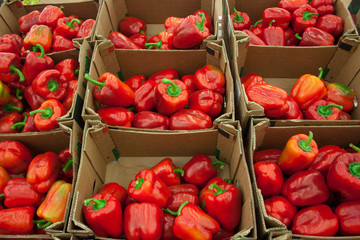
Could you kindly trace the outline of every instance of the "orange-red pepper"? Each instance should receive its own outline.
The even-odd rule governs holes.
[[[32,117],[35,113],[34,122],[37,128],[41,131],[48,131],[54,129],[58,127],[57,118],[58,118],[66,114],[66,112],[64,106],[58,101],[54,99],[49,99],[42,103],[40,108],[29,113]]]
[[[36,44],[39,44],[44,48],[45,52],[49,52],[51,48],[52,42],[52,34],[51,30],[48,26],[42,25],[33,25],[30,30],[28,34],[26,36],[23,43],[23,46],[25,50],[29,50],[34,46],[36,46]]]

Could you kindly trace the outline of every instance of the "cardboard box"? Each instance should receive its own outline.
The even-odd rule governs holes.
[[[145,134],[131,129],[121,130],[108,128],[99,122],[90,120],[86,122],[81,162],[68,227],[69,232],[83,238],[95,238],[94,233],[87,225],[82,213],[83,201],[97,193],[107,182],[116,182],[127,188],[129,183],[139,171],[145,168],[150,168],[166,157],[171,157],[176,166],[180,168],[196,154],[203,153],[209,156],[212,160],[219,159],[226,163],[225,169],[217,171],[221,177],[229,177],[239,188],[242,194],[242,216],[240,225],[235,230],[234,239],[257,239],[257,235],[254,214],[254,208],[250,181],[242,147],[241,131],[237,122],[222,123],[217,130],[204,131],[194,135],[186,133],[179,133],[149,132]]]
[[[59,153],[66,148],[69,148],[73,158],[73,164],[74,176],[72,182],[73,188],[68,198],[67,205],[65,212],[64,221],[54,223],[45,229],[47,234],[19,235],[4,235],[0,234],[0,239],[52,239],[52,235],[61,234],[65,233],[72,199],[72,193],[75,186],[79,163],[82,138],[82,131],[75,121],[62,122],[59,129],[48,132],[42,132],[18,134],[0,134],[0,141],[9,140],[22,142],[21,143],[28,147],[34,157],[39,154],[41,154],[49,151]],[[21,177],[21,175],[16,175],[17,177]],[[25,173],[23,177],[27,177]]]
[[[308,135],[310,130],[313,132],[314,138],[319,148],[328,145],[336,145],[346,149],[350,143],[357,145],[360,143],[360,125],[334,126],[279,126],[272,127],[267,119],[251,119],[251,125],[247,134],[247,138],[245,148],[246,158],[250,172],[256,204],[257,225],[259,230],[259,238],[276,239],[287,239],[292,235],[292,239],[312,239],[316,240],[323,239],[331,240],[350,239],[360,239],[360,236],[348,236],[326,237],[316,237],[294,234],[287,230],[285,225],[276,219],[268,215],[267,215],[264,204],[264,200],[259,189],[257,187],[253,164],[253,153],[256,151],[274,148],[282,150],[291,136],[302,133]]]
[[[147,78],[159,71],[169,68],[176,69],[179,73],[180,77],[189,74],[194,74],[200,68],[207,64],[211,64],[220,68],[225,75],[226,83],[226,92],[224,96],[224,105],[222,113],[219,117],[214,120],[215,127],[219,122],[230,119],[234,120],[233,111],[234,113],[233,90],[233,80],[223,41],[219,40],[215,41],[205,41],[206,49],[200,50],[172,51],[153,51],[114,49],[112,42],[108,41],[99,42],[95,47],[90,69],[89,74],[92,79],[96,79],[105,72],[110,72],[118,76],[123,81],[133,76],[143,74]],[[93,84],[87,84],[82,117],[86,120],[100,120],[99,116],[96,112],[99,107],[99,103],[93,98]]]

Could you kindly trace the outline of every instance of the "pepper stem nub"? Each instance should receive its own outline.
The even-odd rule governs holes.
[[[236,15],[234,18],[234,21],[237,23],[242,23],[244,19],[238,12],[235,7],[234,9],[233,9]]]
[[[162,81],[163,84],[170,84],[170,85],[167,89],[168,96],[169,95],[173,97],[176,97],[180,95],[182,91],[180,87],[173,82],[172,80],[165,78],[163,78]]]
[[[304,140],[299,140],[298,144],[301,149],[305,152],[308,152],[312,150],[312,148],[310,144],[313,138],[313,134],[312,131],[309,131],[309,136],[307,140],[306,141]]]
[[[53,114],[53,109],[50,107],[46,107],[48,108],[35,110],[30,112],[30,116],[32,116],[37,113],[41,113],[41,117],[45,119],[46,119],[50,118]]]
[[[205,28],[204,30],[205,15],[202,11],[200,14],[201,18],[202,18],[200,22],[196,22],[195,24],[199,30],[200,32],[204,32]]]
[[[89,198],[85,200],[84,201],[84,205],[87,206],[91,206],[93,207],[92,210],[98,210],[104,208],[106,205],[107,201],[104,199]]]

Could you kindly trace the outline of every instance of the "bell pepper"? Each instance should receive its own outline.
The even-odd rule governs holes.
[[[113,195],[109,193],[102,194],[96,194],[90,198],[86,199],[84,202],[83,210],[83,214],[87,223],[93,232],[99,237],[108,237],[119,238],[123,232],[123,218],[123,214],[120,201]]]
[[[261,190],[261,193],[264,199],[265,198],[271,197],[277,195],[281,193],[284,181],[284,178],[281,170],[277,165],[276,163],[267,161],[261,161],[254,164],[254,171],[256,179],[257,187],[257,188]]]
[[[78,80],[72,80],[68,82],[67,96],[66,94],[65,98],[62,101],[62,103],[64,107],[66,112],[68,112],[70,110],[74,100],[75,94],[77,90],[78,82]]]
[[[340,116],[341,111],[343,107],[334,103],[334,102],[323,100],[318,100],[310,105],[306,110],[304,114],[305,119],[318,120],[338,120]]]
[[[333,145],[327,145],[320,148],[319,147],[319,152],[316,158],[313,163],[309,166],[309,170],[316,170],[320,172],[326,177],[329,168],[332,163],[337,157],[338,156],[346,152],[345,150],[337,146]]]
[[[145,48],[150,49],[158,49],[165,50],[174,49],[173,44],[174,33],[164,31],[166,32],[162,32],[157,35],[150,37],[148,41],[144,44]]]
[[[0,133],[18,133],[17,129],[12,129],[11,127],[18,122],[22,121],[22,115],[16,112],[11,112],[13,113],[9,113],[4,116],[0,118]]]
[[[145,43],[147,42],[147,38],[145,34],[139,33],[137,34],[135,34],[128,38],[131,40],[140,47],[140,48],[145,49]]]
[[[247,91],[249,87],[250,87],[257,84],[267,84],[263,79],[262,77],[255,73],[249,73],[240,77],[241,83],[244,87],[245,91]]]
[[[73,158],[71,153],[70,152],[69,148],[66,148],[59,153],[59,160],[61,164],[61,173],[65,176],[69,178],[72,178],[73,176]]]
[[[211,90],[220,94],[223,95],[225,94],[225,77],[221,70],[217,67],[213,65],[209,64],[201,68],[196,71],[194,75],[196,85],[199,90],[204,89],[206,89]]]
[[[191,158],[187,163],[183,166],[184,174],[183,178],[185,182],[196,185],[196,186],[200,187],[204,187],[207,182],[211,179],[217,176],[217,171],[215,167],[214,166],[218,164],[222,165],[223,167],[224,163],[220,161],[216,161],[212,162],[210,158],[206,155],[202,153],[199,153]]]
[[[185,85],[182,81],[175,79],[176,80],[164,79],[163,78],[162,82],[155,87],[155,107],[160,114],[167,116],[169,116],[178,111],[182,109],[187,105],[188,101],[188,93]]]
[[[22,41],[21,37],[19,35],[15,34],[6,34],[0,37],[0,52],[9,53],[13,53],[20,56],[21,54],[22,45]],[[17,39],[17,37],[15,37],[15,35],[19,37],[20,37],[21,41],[21,43],[19,46]]]
[[[163,231],[162,232],[161,240],[179,240],[179,238],[177,238],[173,232],[173,228],[174,222],[176,217],[171,215],[172,214],[164,213]]]
[[[65,108],[63,106],[60,102],[54,99],[49,99],[42,103],[39,109],[31,111],[30,116],[36,115],[34,117],[34,122],[39,131],[49,131],[58,127],[57,118],[58,118],[66,114]]]
[[[129,37],[135,34],[141,33],[144,34],[146,33],[147,27],[146,23],[142,20],[138,18],[129,16],[126,17],[125,17],[120,21],[119,28],[120,32],[126,36]]]
[[[186,88],[188,92],[189,96],[194,92],[198,90],[196,86],[195,81],[194,75],[185,75],[181,78],[181,82],[182,80],[186,86]]]
[[[319,15],[316,9],[312,7],[308,4],[304,4],[292,13],[292,18],[291,22],[295,33],[303,33],[306,28],[309,27],[315,27]]]
[[[333,162],[330,166],[327,175],[327,181],[329,188],[333,191],[337,191],[341,193],[345,197],[350,200],[360,200],[360,175],[359,171],[360,161],[360,153],[358,152],[356,153],[344,153],[338,156]],[[358,151],[360,151],[360,148],[354,147]]]
[[[300,109],[296,101],[290,96],[288,96],[287,104],[289,105],[289,109],[285,114],[281,116],[281,119],[303,119],[303,113]]]
[[[51,5],[47,5],[40,13],[38,21],[39,25],[46,25],[52,29],[53,30],[54,30],[56,26],[59,19],[65,17],[65,15],[63,11],[62,12],[63,7],[59,7]]]
[[[4,201],[4,205],[8,208],[19,207],[32,206],[36,206],[36,204],[38,204],[41,199],[41,194],[37,191],[35,187],[28,183],[25,178],[11,178],[7,183],[4,189],[4,193],[0,195],[0,197],[5,197]]]
[[[122,186],[115,182],[111,182],[104,184],[102,188],[100,189],[99,194],[111,194],[117,198],[120,202],[122,209],[124,209],[126,200],[128,195],[127,194],[127,190]]]
[[[61,74],[59,70],[53,69],[48,69],[50,70],[45,70],[39,73],[36,77],[32,82],[32,86],[38,94],[44,98],[49,99],[54,99],[60,101],[62,101],[65,97],[67,93],[68,83],[66,79],[60,78]]]
[[[174,32],[175,30],[180,24],[184,19],[185,18],[178,17],[174,17],[173,16],[166,18],[166,19],[164,23],[164,26],[167,32]]]
[[[60,72],[61,74],[60,78],[64,81],[66,80],[67,81],[76,80],[79,70],[79,64],[77,60],[70,58],[66,58],[68,59],[65,59],[56,64],[54,68]]]
[[[136,108],[137,113],[138,112],[145,111],[151,111],[155,110],[155,89],[158,84],[153,80],[147,80],[138,87],[134,92],[134,100],[133,104]]]
[[[130,39],[121,33],[116,31],[114,31],[110,33],[107,39],[111,41],[116,49],[141,49],[141,47],[140,47]]]
[[[23,133],[30,132],[36,132],[40,131],[36,128],[34,121],[34,118],[31,116],[30,116],[29,112],[26,112],[22,115],[24,116],[24,120],[16,123],[11,126],[11,129],[15,129],[19,132]]]
[[[25,50],[30,50],[34,45],[35,47],[38,43],[39,44],[44,48],[45,52],[49,52],[51,48],[52,44],[52,34],[51,30],[48,26],[44,25],[33,25],[28,33],[24,39],[23,44]]]
[[[205,23],[204,21],[205,26],[209,29],[210,34],[212,34],[214,32],[214,28],[212,23],[212,19],[209,13],[206,11],[202,9],[199,9],[195,11],[193,15],[197,16],[201,18],[202,17],[201,14],[202,12],[205,16]]]
[[[47,222],[42,225],[37,225],[38,228],[44,228],[54,223],[59,222],[64,220],[65,211],[67,206],[67,201],[72,189],[72,184],[66,182],[62,180],[58,180],[53,183],[48,192],[44,200],[38,208],[37,211],[37,216],[46,220]],[[116,221],[113,218],[112,221]]]
[[[285,46],[298,46],[300,42],[301,41],[297,38],[296,38],[294,30],[290,27],[289,27],[284,30],[285,36]]]
[[[223,97],[219,94],[210,90],[204,89],[197,91],[190,95],[188,103],[188,108],[198,110],[203,112],[210,116],[213,120],[214,119],[219,116],[222,110],[223,104]]]
[[[33,219],[35,211],[36,211],[35,207],[31,206],[26,206],[24,207],[17,207],[6,209],[0,210],[0,234],[17,235],[28,235],[33,233]]]
[[[85,79],[94,84],[93,93],[94,98],[101,104],[113,107],[129,107],[134,101],[134,93],[129,86],[128,86],[113,74],[109,72],[103,74],[99,77],[97,81],[90,78],[89,74],[85,74]]]
[[[340,120],[351,120],[351,116],[347,113],[343,111],[340,113],[339,121]]]
[[[271,149],[260,150],[255,152],[254,151],[253,158],[253,162],[254,164],[258,162],[265,161],[270,161],[276,163],[277,163],[282,151],[278,149],[273,149],[273,148]]]
[[[297,208],[288,201],[287,198],[284,197],[280,195],[279,196],[275,196],[265,199],[264,202],[266,213],[270,216],[280,221],[284,224],[285,224],[288,229],[291,224],[293,219],[297,211]]]
[[[9,87],[0,80],[0,106],[4,105],[5,104],[10,101],[10,96],[11,98],[10,91]]]
[[[251,24],[251,21],[249,16],[247,13],[238,11],[237,11],[235,7],[233,10],[234,11],[230,16],[234,30],[238,30],[241,31],[245,29],[249,29]]]
[[[26,87],[24,92],[24,96],[26,100],[30,107],[34,110],[39,108],[42,104],[42,103],[46,101],[46,99],[41,96],[36,92],[32,86],[33,85],[30,85]]]
[[[261,19],[257,21],[256,21],[253,26],[252,25],[250,29],[249,29],[253,34],[259,38],[263,37],[262,36],[263,30],[263,20]],[[248,35],[250,36],[249,33]]]
[[[233,235],[234,237],[234,231],[228,231],[221,229],[217,232],[218,233],[213,234],[212,240],[230,240]]]
[[[11,40],[14,44],[19,51],[20,49],[21,54],[23,53],[21,52],[23,47],[23,38],[19,35],[14,33],[12,34],[6,34],[1,37],[6,38],[7,38]]]
[[[7,183],[11,178],[10,174],[7,171],[4,167],[0,166],[0,194],[3,194],[4,193],[4,189]]]
[[[16,96],[11,95],[10,97],[10,101],[4,104],[4,105],[0,107],[0,117],[2,117],[9,113],[17,111],[17,112],[21,113],[23,111],[23,107],[24,107],[22,102],[15,97]]]
[[[335,211],[334,211],[337,216],[339,220],[339,224],[340,230],[341,235],[347,236],[351,235],[352,236],[358,236],[360,233],[360,222],[358,221],[360,214],[360,200],[355,200],[357,201],[348,201],[341,203],[340,204],[336,206]]]
[[[240,222],[242,210],[242,199],[240,190],[234,185],[225,181],[219,177],[211,178],[206,185],[201,191],[199,195],[200,201],[200,205],[204,211],[219,222],[221,226],[221,228],[227,231],[233,231]]]
[[[319,68],[320,72],[319,76],[317,77],[313,75],[309,74],[305,74],[300,77],[296,82],[292,88],[290,96],[297,102],[301,110],[306,110],[310,105],[318,100],[320,100],[325,96],[327,91],[326,88],[324,81],[321,79],[323,72],[322,68]]]
[[[299,46],[329,46],[334,45],[334,37],[330,34],[318,28],[314,27],[309,27],[307,28],[306,28],[301,37],[297,34],[295,34],[296,37],[301,40],[299,44]]]
[[[303,208],[297,212],[294,218],[291,230],[293,234],[309,235],[316,236],[334,236],[337,232],[339,228],[338,218],[333,212],[330,207],[324,204],[310,206]]]
[[[312,0],[309,4],[314,8],[316,8],[319,13],[319,16],[322,16],[328,14],[334,14],[335,12],[335,8],[333,5],[333,0]]]
[[[353,90],[349,87],[343,84],[339,83],[329,83],[331,84],[327,84],[326,88],[327,90],[326,97],[325,95],[324,100],[334,102],[334,103],[343,106],[342,111],[349,112],[353,109],[354,105],[354,100],[355,96]]]
[[[291,13],[285,9],[277,7],[268,7],[270,8],[266,8],[263,12],[263,26],[269,26],[270,22],[274,20],[273,25],[275,27],[282,27],[280,28],[285,29],[289,26],[291,19]]]
[[[168,187],[172,195],[179,193],[192,193],[198,196],[199,190],[197,186],[193,184],[189,184],[183,183],[184,184],[170,186]]]
[[[181,239],[191,239],[198,240],[203,239],[210,240],[214,234],[220,230],[220,226],[218,222],[213,218],[207,214],[198,206],[185,201],[180,207],[176,213],[168,209],[165,209],[165,212],[169,213],[176,216],[173,227],[173,232],[175,236]]]
[[[134,92],[135,94],[135,90],[141,86],[141,84],[145,82],[146,80],[145,76],[143,75],[138,75],[131,77],[125,81],[125,84],[129,86]]]
[[[177,71],[178,70],[172,69],[164,69],[152,75],[147,79],[149,80],[153,80],[157,83],[161,83],[162,81],[162,79],[166,78],[171,80],[175,79],[179,79],[179,75]]]
[[[143,111],[135,114],[134,119],[132,123],[132,127],[139,128],[151,129],[168,130],[169,128],[169,118],[158,113],[150,111]]]
[[[56,181],[59,175],[60,171],[61,164],[59,158],[57,154],[53,152],[45,152],[47,153],[40,154],[34,157],[29,166],[26,177],[27,182],[35,187],[36,190],[41,193],[46,193],[54,182]]]
[[[163,226],[164,214],[161,208],[157,204],[149,202],[143,202],[141,203],[133,203],[126,207],[124,214],[124,232],[127,239],[157,240],[161,239]]]
[[[143,169],[136,175],[134,180],[131,181],[128,187],[127,191],[130,196],[134,199],[141,202],[149,202],[157,204],[161,208],[166,205],[167,201],[171,194],[167,186],[152,170],[148,169]]]
[[[320,17],[317,22],[316,27],[324,31],[329,33],[334,36],[334,38],[338,37],[339,36],[343,33],[343,28],[344,22],[342,18],[333,14],[327,14]]]
[[[113,126],[118,126],[131,127],[131,124],[134,118],[134,113],[131,111],[125,108],[121,107],[100,107],[97,111],[103,123]]]
[[[53,52],[65,51],[68,50],[75,49],[75,45],[74,47],[72,40],[70,40],[66,38],[61,35],[56,35],[53,40],[52,49]]]
[[[26,172],[30,163],[32,159],[32,155],[30,151],[25,145],[20,142],[16,141],[6,140],[1,142],[0,143],[0,166],[4,167],[10,175],[11,174],[20,174]]]
[[[262,35],[263,33],[262,39],[263,39],[265,44],[271,46],[285,46],[285,34],[284,29],[278,26],[274,26],[271,24],[273,24],[275,20],[272,20],[269,24],[269,26],[265,28],[264,29]]]
[[[31,52],[27,54],[24,65],[22,69],[25,79],[24,84],[27,85],[31,85],[32,82],[40,72],[54,68],[54,62],[51,57],[48,57],[45,53],[44,49],[43,48],[40,44],[36,44],[36,45],[33,50],[38,49],[42,53],[36,52]]]
[[[168,204],[164,207],[169,209],[172,211],[177,211],[182,204],[186,201],[187,201],[190,203],[197,205],[199,205],[199,199],[197,195],[193,193],[183,192],[178,192],[180,193],[172,194],[169,198],[167,203]]]
[[[310,131],[308,136],[304,134],[298,134],[294,135],[287,141],[286,145],[281,154],[279,158],[278,165],[284,173],[289,175],[302,170],[306,169],[313,163],[316,158],[318,154],[318,148],[317,144],[313,139],[313,133]]]
[[[56,34],[60,35],[68,39],[72,39],[75,38],[80,28],[81,22],[79,19],[75,18],[73,19],[69,17],[63,17],[58,20],[54,31],[56,31]]]
[[[210,36],[209,29],[205,25],[205,13],[200,13],[201,17],[193,15],[188,16],[182,21],[180,23],[174,31],[174,35],[173,44],[174,48],[179,49],[190,49],[199,47],[203,40]]]
[[[210,116],[203,112],[198,110],[192,109],[183,109],[179,111],[170,116],[170,130],[193,130],[211,128],[212,126],[212,120]]]
[[[184,171],[182,169],[178,169],[173,162],[171,158],[164,158],[164,159],[151,168],[151,169],[167,186],[178,185],[181,183],[181,178],[182,177],[179,177],[184,175]]]
[[[6,53],[0,52],[0,80],[3,82],[11,82],[16,80],[14,79],[20,78],[19,82],[23,82],[25,81],[24,76],[20,70],[21,66],[20,57],[17,55],[13,53]]]
[[[40,11],[36,10],[33,11],[25,15],[21,16],[18,20],[19,27],[19,31],[24,35],[30,30],[33,25],[37,25],[40,13]]]
[[[76,35],[76,38],[83,38],[87,37],[91,35],[91,32],[96,21],[94,19],[88,18],[90,19],[85,20],[80,26],[79,30]]]
[[[280,0],[279,4],[278,2],[278,7],[281,8],[288,10],[291,14],[292,13],[303,5],[308,3],[308,1],[306,0]]]

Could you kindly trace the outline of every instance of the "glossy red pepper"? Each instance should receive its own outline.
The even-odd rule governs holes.
[[[77,79],[77,77],[79,69],[79,64],[77,60],[70,58],[66,58],[68,59],[65,59],[56,64],[54,68],[60,72],[61,74],[60,78],[64,81],[68,81]]]
[[[36,210],[35,207],[31,206],[26,206],[24,207],[17,207],[6,209],[0,210],[0,234],[19,235],[28,235],[33,233],[33,220],[34,214]]]
[[[269,25],[268,27],[264,28],[262,37],[266,45],[275,46],[285,46],[285,33],[283,28],[276,26],[272,26],[272,25],[274,22],[274,20],[272,20]]]
[[[290,27],[289,27],[284,30],[285,36],[285,46],[295,46],[299,45],[300,41],[298,38],[296,38],[294,30]]]
[[[171,215],[172,214],[164,213],[164,217],[163,228],[161,239],[164,240],[180,240],[180,239],[176,237],[172,230],[173,228],[174,222],[176,217]]]
[[[203,112],[210,116],[213,120],[214,119],[219,116],[222,110],[223,106],[223,97],[219,94],[210,90],[204,89],[203,90],[199,90],[190,95],[188,102],[188,108],[198,110]]]
[[[182,80],[186,86],[186,88],[188,92],[189,96],[194,92],[198,90],[196,86],[195,81],[194,75],[185,75],[181,78],[181,82]]]
[[[76,18],[64,17],[59,19],[58,18],[57,24],[54,31],[59,35],[60,35],[68,39],[72,39],[75,38],[80,28],[81,22],[80,20]]]
[[[335,38],[339,36],[343,33],[343,30],[344,22],[342,18],[333,14],[327,14],[320,17],[317,22],[316,27],[320,29],[333,35]]]
[[[334,102],[323,100],[318,100],[309,106],[306,110],[304,114],[304,118],[306,119],[317,120],[338,120],[340,116],[341,111],[343,107],[334,103]]]
[[[293,12],[291,21],[293,29],[295,33],[303,33],[306,28],[309,27],[315,27],[319,15],[316,9],[312,7],[308,4],[303,5]]]
[[[49,131],[58,127],[59,126],[57,121],[57,117],[58,118],[66,114],[65,108],[63,106],[60,102],[54,99],[49,99],[42,103],[39,109],[31,111],[29,116],[34,116],[34,122],[39,131]]]
[[[52,29],[53,30],[54,30],[56,26],[59,19],[65,17],[65,15],[63,11],[62,12],[62,7],[59,8],[59,7],[51,5],[47,5],[40,13],[38,21],[39,25],[46,25]]]
[[[11,127],[18,122],[22,121],[22,115],[16,112],[14,112],[7,114],[0,118],[0,133],[18,133],[17,129],[12,129]]]
[[[0,52],[9,53],[13,53],[20,56],[22,53],[23,41],[21,37],[19,35],[15,34],[6,34],[0,37]]]
[[[110,182],[105,184],[104,184],[102,188],[100,189],[99,194],[111,194],[117,198],[118,198],[120,202],[123,209],[124,209],[126,200],[128,195],[127,194],[127,190],[122,186],[115,182]]]
[[[247,13],[238,11],[237,11],[235,7],[233,10],[234,11],[230,16],[234,30],[238,30],[241,31],[245,29],[249,29],[251,24],[251,21],[249,16]]]
[[[69,148],[66,148],[59,153],[59,160],[61,164],[61,173],[65,176],[69,178],[72,178],[73,176],[73,164],[74,166],[72,154],[70,152]]]
[[[33,25],[37,25],[40,13],[40,11],[36,10],[33,11],[25,15],[21,16],[18,20],[19,27],[19,31],[24,35],[28,32]]]
[[[253,160],[254,164],[258,162],[265,161],[270,161],[276,163],[277,163],[282,151],[278,149],[264,149],[266,150],[261,150],[254,152],[253,156]]]
[[[211,90],[220,94],[223,95],[225,94],[225,77],[222,71],[217,67],[213,65],[209,64],[201,68],[196,71],[194,75],[196,85],[199,90],[204,89],[206,89]]]
[[[132,127],[139,128],[151,129],[168,130],[169,128],[169,118],[158,113],[150,111],[143,111],[135,114],[134,119],[132,123]]]
[[[360,215],[360,200],[355,200],[357,201],[348,201],[338,204],[335,209],[335,214],[336,214],[339,220],[339,225],[340,229],[339,231],[341,235],[347,236],[351,235],[352,236],[356,236],[360,234],[360,223],[358,219]]]
[[[5,140],[5,141],[0,142],[0,166],[4,167],[10,175],[11,174],[18,174],[26,172],[30,163],[32,159],[32,155],[29,149],[23,144],[21,142],[9,140]]]
[[[179,75],[177,71],[178,70],[172,69],[165,69],[158,72],[157,72],[149,77],[148,80],[153,80],[157,83],[161,83],[162,81],[162,79],[166,78],[171,80],[175,79],[179,79]]]
[[[110,33],[107,39],[111,41],[116,49],[141,49],[141,47],[140,47],[130,39],[121,33],[116,31],[114,31]]]
[[[297,208],[288,201],[286,197],[280,196],[274,196],[264,200],[265,209],[267,214],[277,219],[287,226],[288,227],[290,226],[295,215],[297,211]]]
[[[61,35],[56,35],[53,40],[52,49],[53,52],[57,52],[64,51],[68,50],[75,49],[75,45],[74,47],[72,40],[70,40],[66,38]]]
[[[20,57],[17,55],[13,53],[6,53],[0,52],[0,79],[2,82],[6,82],[6,83],[14,81],[19,78],[21,78],[19,80],[20,82],[24,82],[25,80],[24,76],[21,71],[20,72],[21,66]]]
[[[134,118],[134,113],[131,111],[125,108],[121,107],[102,107],[97,110],[97,111],[103,123],[113,126],[118,126],[131,127],[131,124]]]
[[[16,112],[15,111],[20,113],[23,111],[23,107],[24,107],[22,102],[15,97],[16,96],[11,95],[10,97],[10,101],[6,103],[2,106],[0,108],[0,117],[2,117],[9,113],[14,112]]]
[[[251,26],[250,31],[251,32],[256,36],[259,38],[261,38],[263,30],[263,20],[261,19],[257,21],[252,25],[254,26]],[[248,35],[250,36],[249,33]]]
[[[147,42],[147,38],[145,34],[139,33],[137,34],[135,34],[128,38],[130,39],[141,48],[144,49],[145,49],[145,43]]]
[[[343,111],[342,111],[340,115],[339,120],[351,120],[352,118],[350,117],[352,116],[347,113]]]
[[[303,113],[300,109],[298,103],[290,96],[288,96],[287,103],[289,107],[289,109],[285,114],[281,116],[281,119],[302,119],[304,118]]]
[[[150,37],[146,43],[144,44],[145,48],[152,49],[158,49],[165,50],[174,49],[173,45],[174,33],[164,31],[166,32],[162,32],[157,35]]]
[[[179,111],[170,116],[170,130],[193,130],[211,128],[213,124],[212,125],[212,120],[210,116],[203,112],[198,110],[192,109],[183,109]]]
[[[138,112],[145,111],[154,111],[155,109],[155,89],[158,84],[153,80],[147,80],[138,87],[134,92],[134,100],[133,104],[136,108],[137,113]]]
[[[174,16],[166,18],[164,25],[165,28],[167,32],[174,32],[174,31],[180,24],[184,19],[185,18],[176,17],[172,17]]]
[[[277,7],[269,7],[271,8],[266,8],[263,12],[263,26],[269,26],[270,22],[274,20],[273,26],[277,27],[281,27],[282,29],[286,29],[289,25],[291,20],[291,16],[290,12],[285,9]]]
[[[11,129],[15,129],[19,132],[23,133],[30,132],[36,132],[40,131],[36,128],[34,121],[34,117],[30,116],[29,112],[28,111],[23,114],[24,118],[24,120],[20,122],[15,123],[12,127],[11,125]]]
[[[328,83],[326,87],[327,91],[326,95],[323,99],[329,101],[335,102],[334,103],[343,106],[342,111],[349,112],[353,109],[354,105],[354,101],[355,95],[352,89],[349,87],[343,84],[339,83]]]
[[[201,14],[202,12],[205,16],[205,21],[204,23],[207,28],[208,28],[210,33],[212,34],[214,31],[214,27],[213,27],[211,15],[206,11],[202,9],[198,9],[200,10],[195,11],[193,15],[197,16],[201,18],[202,17]]]
[[[172,194],[169,198],[167,203],[168,204],[164,207],[169,209],[172,211],[177,211],[182,204],[186,201],[187,201],[190,203],[197,205],[199,205],[199,199],[197,195],[193,193],[185,192],[178,192],[180,193]]]
[[[178,185],[181,183],[181,176],[185,175],[184,174],[184,172],[182,169],[178,169],[173,162],[171,158],[164,158],[164,159],[151,168],[151,169],[167,186]]]
[[[24,92],[24,96],[26,100],[30,107],[34,110],[39,108],[46,99],[39,95],[34,89],[31,85],[30,85],[26,87]]]
[[[273,196],[278,195],[281,193],[284,181],[284,178],[281,169],[275,164],[277,163],[266,161],[261,161],[254,164],[254,171],[256,179],[257,187],[257,188],[261,190],[261,193],[264,198],[267,198]]]
[[[138,18],[130,16],[126,16],[128,17],[124,17],[120,22],[119,27],[121,33],[128,37],[132,36],[132,35],[140,33],[145,34],[147,29],[147,27],[146,23],[142,20]]]
[[[278,7],[281,8],[288,10],[291,13],[298,9],[299,8],[303,5],[308,3],[308,1],[306,0],[280,0],[279,4],[278,2]]]
[[[94,19],[88,18],[90,19],[85,20],[80,26],[79,30],[76,35],[76,38],[83,38],[87,37],[91,35],[91,32],[96,21]]]
[[[319,13],[319,16],[322,16],[328,14],[334,14],[335,12],[335,7],[332,5],[334,4],[333,0],[313,0],[309,3],[312,7],[316,8]]]
[[[320,148],[319,147],[319,152],[316,158],[312,164],[310,165],[309,170],[316,170],[320,172],[326,177],[329,168],[333,161],[335,160],[337,156],[341,155],[342,153],[346,153],[346,151],[335,145],[327,145]]]
[[[250,87],[257,84],[267,84],[262,77],[255,73],[249,73],[241,77],[241,82],[244,87],[245,91],[247,91],[249,87]]]
[[[126,83],[134,92],[135,94],[135,90],[140,87],[142,83],[146,81],[146,79],[144,75],[137,75],[132,77],[131,77],[125,81],[125,85]]]
[[[23,44],[23,46],[25,50],[30,50],[34,45],[35,47],[38,43],[39,44],[44,48],[45,52],[49,52],[51,48],[52,44],[52,32],[51,30],[48,26],[44,25],[33,25],[28,33],[24,39]]]
[[[54,99],[60,101],[62,101],[65,97],[67,93],[68,86],[68,82],[64,79],[60,78],[61,74],[59,70],[53,69],[49,69],[51,70],[45,70],[39,73],[33,81],[32,86],[38,94],[44,98],[49,99]]]
[[[335,41],[334,37],[330,34],[318,28],[314,27],[309,27],[307,28],[306,28],[301,37],[299,35],[295,35],[301,40],[299,46],[329,46],[334,45],[334,41]]]
[[[3,194],[4,193],[4,189],[8,181],[12,178],[5,168],[1,166],[0,167],[0,194]]]
[[[68,82],[67,96],[66,94],[65,98],[62,101],[62,103],[67,113],[70,110],[74,100],[75,94],[77,90],[78,84],[78,80],[72,80]]]
[[[192,193],[198,196],[199,190],[197,186],[193,184],[189,184],[183,183],[184,184],[170,186],[168,187],[172,195],[179,193]]]

